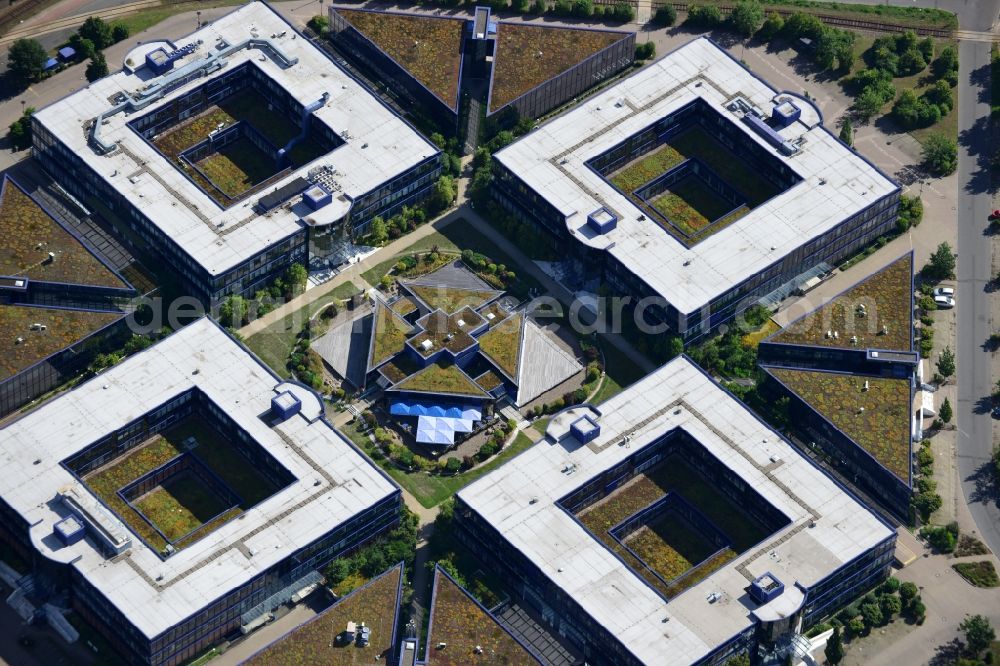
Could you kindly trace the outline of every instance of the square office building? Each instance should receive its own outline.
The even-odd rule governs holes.
[[[162,258],[201,300],[214,301],[228,294],[250,295],[294,262],[316,266],[341,259],[343,238],[365,233],[376,216],[388,217],[424,199],[440,173],[440,151],[265,3],[254,1],[178,40],[143,42],[127,54],[122,69],[37,112],[33,118],[34,153],[48,172],[85,205],[122,222],[124,236]]]
[[[681,356],[598,406],[575,406],[553,417],[542,441],[457,493],[455,512],[458,537],[489,567],[510,583],[512,599],[531,607],[589,663],[626,665],[719,664],[741,652],[778,661],[801,640],[802,631],[888,575],[896,537],[892,529],[686,358]]]
[[[810,100],[773,88],[708,39],[699,37],[545,124],[495,155],[493,196],[511,213],[546,230],[568,265],[561,275],[598,275],[613,294],[654,301],[645,311],[647,321],[663,324],[687,340],[699,339],[763,297],[778,299],[811,274],[820,273],[894,227],[900,187],[826,129],[819,110]],[[567,284],[574,290],[594,288],[585,284]]]
[[[33,565],[31,584],[14,592],[23,603],[39,608],[67,593],[73,608],[88,620],[132,663],[176,665],[223,639],[248,632],[267,621],[274,610],[319,582],[324,564],[399,524],[400,490],[325,420],[322,400],[309,389],[279,379],[208,317],[201,319],[0,430],[0,457],[5,471],[0,481],[0,538]]]

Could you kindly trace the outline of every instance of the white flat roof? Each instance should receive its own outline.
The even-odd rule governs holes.
[[[201,41],[200,47],[177,63],[176,69],[207,56],[221,39],[235,45],[254,36],[270,41],[297,63],[285,69],[259,49],[243,49],[226,58],[221,68],[172,90],[160,100],[139,111],[111,116],[101,128],[102,139],[121,147],[105,157],[98,154],[88,145],[84,125],[115,105],[109,100],[119,92],[134,93],[156,80],[145,66],[130,74],[121,70],[35,113],[35,118],[101,177],[136,206],[212,275],[220,274],[303,228],[299,219],[316,213],[278,209],[262,217],[251,210],[258,198],[324,164],[335,170],[340,192],[354,198],[371,191],[439,151],[274,12],[261,2],[252,2],[176,41],[178,47]],[[329,99],[314,115],[347,142],[254,195],[224,210],[126,123],[233,69],[249,60],[305,107],[329,93]]]
[[[794,102],[802,111],[801,119],[778,133],[789,141],[805,140],[797,154],[786,158],[752,131],[723,105],[740,96],[769,116],[780,95],[707,38],[697,38],[499,151],[496,158],[565,216],[570,235],[588,246],[608,252],[682,313],[692,313],[899,187],[822,127],[818,111],[808,101],[795,97]],[[802,181],[689,249],[650,218],[639,220],[644,212],[584,163],[698,98],[703,99],[801,177]],[[604,205],[619,217],[617,228],[601,236],[587,227],[587,215]]]
[[[0,496],[29,523],[31,540],[42,556],[70,564],[150,639],[244,583],[355,515],[397,492],[397,488],[320,417],[322,408],[314,393],[280,381],[208,318],[203,318],[71,391],[46,404],[0,431]],[[197,387],[296,477],[295,481],[230,522],[164,560],[133,535],[130,555],[117,561],[107,560],[89,539],[65,547],[53,537],[53,525],[69,514],[61,502],[52,502],[60,489],[76,481],[59,462],[192,387]],[[304,403],[300,413],[271,428],[259,417],[270,410],[272,396],[290,389]],[[93,497],[82,485],[77,488]]]
[[[761,616],[790,612],[781,606],[795,595],[795,583],[811,587],[857,556],[892,536],[893,531],[855,500],[684,357],[672,361],[599,406],[599,412],[587,406],[564,411],[550,422],[545,439],[457,494],[512,544],[645,664],[692,663],[755,622],[751,614],[757,610]],[[791,523],[686,591],[667,602],[555,502],[675,428],[684,429],[767,500],[791,519]],[[784,583],[786,591],[766,606],[756,606],[744,590],[753,579],[769,571]],[[582,446],[569,434],[570,424],[587,414],[601,425],[601,433],[593,442]],[[619,444],[627,433],[631,438],[627,447]],[[707,597],[713,592],[721,596],[712,604]]]

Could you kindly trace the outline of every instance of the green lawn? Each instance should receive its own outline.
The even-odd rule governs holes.
[[[464,486],[499,467],[511,458],[529,448],[534,443],[525,433],[519,432],[512,443],[507,446],[497,456],[487,463],[473,470],[450,477],[433,475],[421,472],[408,473],[400,470],[387,461],[383,461],[383,467],[396,482],[415,497],[424,507],[431,508],[452,496]],[[344,430],[353,430],[352,425]],[[372,445],[367,443],[367,448]]]
[[[693,235],[730,211],[732,207],[698,178],[689,176],[676,183],[668,190],[650,201],[652,206],[686,234]]]
[[[977,587],[988,588],[992,588],[1000,586],[1000,579],[992,562],[988,560],[976,562],[965,562],[952,565],[953,569],[964,579],[972,585]]]
[[[277,374],[286,378],[292,376],[286,366],[287,360],[295,344],[296,338],[309,318],[333,301],[340,302],[361,291],[354,283],[349,281],[336,287],[328,293],[246,339],[245,344],[266,364]]]
[[[229,197],[237,198],[251,188],[275,174],[275,169],[266,155],[246,138],[240,138],[225,146],[220,150],[202,159],[198,165],[211,182]]]

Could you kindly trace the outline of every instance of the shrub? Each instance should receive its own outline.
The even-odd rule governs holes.
[[[865,626],[864,620],[858,617],[855,617],[849,621],[847,625],[850,635],[855,636],[860,636],[864,632]]]
[[[306,25],[310,30],[318,35],[325,35],[329,29],[329,21],[327,16],[317,15],[309,19]]]
[[[891,576],[881,585],[881,591],[885,594],[892,594],[897,592],[901,588],[901,583],[898,578]]]
[[[899,593],[902,601],[908,606],[918,595],[918,589],[915,583],[909,582],[903,582],[899,588]]]
[[[484,461],[494,455],[498,451],[496,446],[492,441],[488,441],[480,447],[477,453],[477,457],[480,461]]]
[[[462,465],[462,461],[455,457],[451,457],[446,460],[445,469],[451,473],[455,473],[459,471]]]
[[[946,527],[936,526],[927,526],[920,530],[921,537],[925,538],[932,547],[939,552],[948,553],[953,552],[956,542],[956,535]]]
[[[849,71],[854,62],[854,47],[857,37],[856,33],[850,31],[831,28],[825,28],[818,39],[816,44],[815,57],[816,62],[825,69],[835,68],[840,71]]]
[[[655,25],[664,26],[672,26],[676,21],[676,11],[672,5],[663,5],[656,10],[652,21]]]
[[[655,44],[651,41],[648,42],[637,44],[635,48],[635,60],[647,60],[653,58],[655,55]]]
[[[632,21],[635,16],[635,12],[633,8],[630,4],[619,3],[614,6],[612,15],[615,20],[624,23]]]
[[[880,607],[887,621],[894,615],[898,614],[902,609],[902,603],[900,597],[894,594],[887,594],[880,599]]]
[[[547,3],[543,0],[535,0],[531,5],[530,12],[531,14],[540,15],[544,14],[547,10]]]
[[[881,626],[884,622],[884,615],[878,603],[870,602],[862,605],[860,611],[866,627],[871,628],[877,626]]]
[[[594,8],[592,0],[574,0],[572,8],[572,14],[577,17],[584,18],[590,17],[593,13]]]
[[[126,39],[130,36],[130,30],[128,26],[122,23],[116,23],[112,25],[112,38],[114,43],[120,42]]]
[[[920,493],[914,496],[913,504],[920,517],[923,522],[927,522],[932,514],[941,507],[943,503],[941,497],[934,493]]]

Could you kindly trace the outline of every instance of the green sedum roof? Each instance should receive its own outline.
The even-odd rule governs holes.
[[[429,365],[429,366],[395,385],[392,389],[405,391],[438,393],[485,397],[485,393],[457,366],[453,364],[446,365],[439,363]]]

